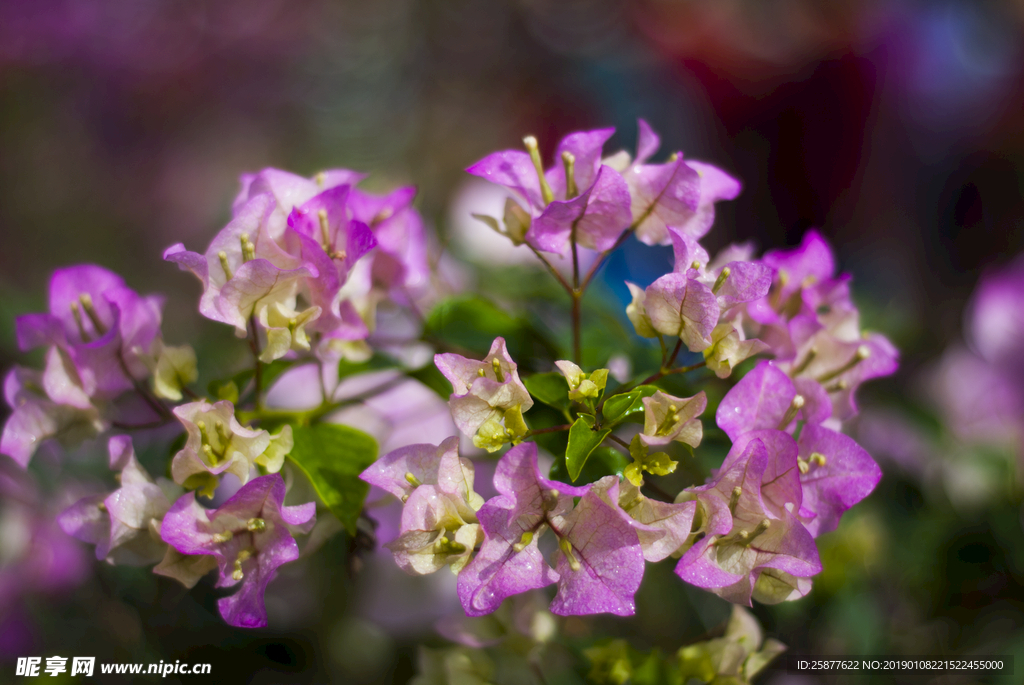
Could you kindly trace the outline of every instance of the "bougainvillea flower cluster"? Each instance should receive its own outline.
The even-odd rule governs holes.
[[[515,211],[506,211],[504,233],[541,251],[562,254],[576,245],[605,251],[631,232],[645,243],[673,244],[675,268],[645,288],[628,283],[633,299],[625,311],[637,334],[676,348],[658,376],[673,373],[672,365],[681,348],[703,355],[705,365],[722,379],[752,355],[765,356],[723,398],[713,419],[734,445],[721,466],[705,483],[684,488],[671,503],[644,495],[643,472],[665,476],[677,463],[658,450],[676,441],[695,449],[701,442],[706,396],[676,397],[656,388],[637,399],[644,423],[629,449],[631,467],[588,484],[570,485],[542,476],[523,411],[534,404],[503,339],[497,338],[481,362],[455,353],[438,354],[435,364],[454,387],[449,403],[457,426],[479,446],[494,451],[513,444],[499,461],[494,482],[499,495],[476,510],[482,541],[470,562],[459,556],[459,597],[468,616],[493,612],[506,597],[554,584],[558,587],[550,608],[555,614],[630,613],[645,563],[676,555],[679,578],[736,603],[787,601],[806,595],[821,564],[814,538],[837,528],[841,515],[871,492],[882,474],[867,452],[841,431],[841,422],[856,414],[855,393],[861,382],[895,371],[896,351],[882,335],[861,331],[847,276],[837,275],[831,248],[812,230],[797,249],[769,251],[759,260],[748,246],[732,245],[712,260],[698,241],[711,226],[714,202],[737,195],[740,185],[714,166],[686,161],[678,153],[662,164],[648,164],[659,142],[643,121],[636,160],[623,153],[603,160],[601,149],[613,132],[602,130],[570,134],[556,147],[556,166],[544,169],[535,140],[526,138],[526,151],[503,151],[486,157],[467,171],[508,188]],[[587,372],[572,360],[554,363],[566,382],[566,399],[591,431],[599,430],[602,416],[596,409],[633,386],[609,393],[606,369]],[[617,422],[604,416],[607,432],[614,434]],[[363,478],[378,484],[375,466]],[[403,516],[403,537],[414,518]],[[545,538],[551,541],[547,555],[540,548]]]
[[[422,576],[448,567],[457,577],[455,592],[467,617],[485,617],[516,595],[543,596],[551,615],[633,614],[646,565],[673,558],[678,579],[740,605],[794,600],[806,595],[822,566],[816,538],[837,528],[844,513],[870,494],[882,475],[872,457],[842,430],[856,412],[860,384],[895,371],[898,353],[882,334],[862,331],[849,277],[838,272],[832,248],[813,230],[797,248],[756,253],[750,245],[729,245],[713,259],[699,242],[713,227],[716,203],[736,197],[742,186],[729,173],[676,152],[654,162],[661,139],[641,120],[636,152],[604,153],[614,129],[574,132],[557,143],[553,165],[545,165],[537,139],[527,136],[524,149],[495,152],[466,170],[509,191],[502,218],[480,217],[515,246],[527,244],[568,295],[569,313],[545,319],[557,335],[525,352],[530,336],[495,335],[509,317],[496,305],[439,299],[445,290],[411,186],[376,196],[360,189],[364,174],[337,168],[307,178],[274,168],[244,175],[228,221],[202,252],[173,244],[163,257],[199,279],[198,312],[247,340],[244,367],[218,370],[204,393],[195,388],[202,366],[191,347],[166,345],[161,330],[162,297],[137,295],[115,274],[92,264],[59,270],[51,281],[48,312],[20,317],[16,329],[21,348],[46,347],[44,369],[16,367],[6,375],[5,396],[13,411],[4,428],[0,450],[24,469],[39,446],[52,438],[70,448],[104,434],[112,489],[82,497],[58,518],[65,533],[94,545],[97,560],[147,567],[190,588],[214,570],[216,587],[237,589],[217,602],[224,620],[240,628],[268,625],[265,591],[282,564],[297,560],[314,525],[355,536],[372,526],[366,491],[376,487],[379,506],[401,506],[396,535],[381,541],[404,572]],[[622,340],[662,358],[654,372],[635,375],[610,359],[606,369],[588,365],[581,300],[611,253],[633,236],[645,245],[672,245],[672,267],[645,286],[629,282]],[[731,445],[722,463],[693,482],[663,481],[706,440],[724,435]],[[430,395],[422,410],[447,438],[433,445],[423,436],[413,444],[376,425],[419,424],[417,390]],[[357,411],[401,387],[404,400],[374,411],[389,418],[375,423]],[[133,449],[133,430],[167,443],[168,462],[156,464],[158,450]],[[476,483],[481,459],[495,459],[492,483]],[[572,276],[556,270],[548,256],[571,256]],[[694,387],[703,378],[728,387],[724,394]],[[582,274],[578,249],[600,252]],[[590,458],[598,448],[618,451],[620,460]],[[378,459],[375,437],[395,447]],[[1001,306],[996,291],[978,310]]]

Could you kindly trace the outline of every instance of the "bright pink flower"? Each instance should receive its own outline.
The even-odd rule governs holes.
[[[488,501],[477,514],[487,536],[477,556],[459,575],[459,595],[467,615],[477,616],[493,612],[506,597],[556,583],[559,588],[550,610],[561,615],[601,613],[631,615],[634,611],[633,595],[639,587],[644,568],[643,553],[631,520],[617,505],[618,493],[617,477],[611,476],[597,488],[570,486],[544,478],[538,471],[536,445],[525,443],[507,452],[499,463],[494,480],[499,496]],[[548,527],[559,539],[556,566],[554,570],[547,565],[538,547],[538,539]],[[574,497],[582,498],[574,507]]]
[[[279,473],[252,479],[217,510],[208,510],[197,504],[193,493],[188,493],[176,501],[163,519],[161,537],[183,555],[210,555],[216,560],[219,571],[218,587],[228,587],[241,584],[240,591],[217,601],[221,614],[229,624],[240,627],[260,627],[268,625],[263,593],[280,565],[298,559],[299,550],[292,533],[308,533],[315,521],[315,503],[284,507],[285,485]]]

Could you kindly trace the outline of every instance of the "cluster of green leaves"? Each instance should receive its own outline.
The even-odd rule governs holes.
[[[623,639],[605,640],[583,651],[591,666],[589,680],[604,685],[680,685],[697,682],[713,685],[746,685],[785,650],[785,646],[772,639],[764,640],[761,629],[755,618],[742,607],[734,606],[732,614],[722,637],[694,643],[683,647],[673,654],[666,654],[657,649],[645,653],[637,650]]]

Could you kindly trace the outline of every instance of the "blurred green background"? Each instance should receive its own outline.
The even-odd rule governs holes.
[[[457,255],[475,189],[462,169],[494,149],[517,147],[523,134],[536,134],[547,158],[562,135],[585,127],[617,126],[610,150],[635,145],[635,118],[644,117],[662,135],[663,148],[720,165],[745,182],[739,199],[719,205],[716,226],[704,242],[711,252],[733,240],[754,239],[762,249],[796,244],[807,227],[821,227],[853,281],[867,326],[888,333],[904,355],[900,374],[864,387],[861,405],[909,416],[920,443],[909,462],[878,437],[874,451],[886,474],[876,493],[820,541],[825,570],[808,599],[775,607],[754,607],[768,633],[802,654],[1015,654],[1024,670],[1024,551],[1019,443],[951,446],[940,416],[921,389],[938,354],[962,337],[962,309],[980,275],[1024,249],[1024,3],[1009,1],[913,2],[698,0],[228,0],[206,3],[166,0],[10,0],[0,5],[0,367],[39,360],[16,351],[13,316],[46,308],[46,285],[53,268],[90,261],[118,271],[135,290],[168,294],[164,329],[170,343],[193,342],[207,373],[233,361],[222,348],[232,334],[197,317],[195,282],[161,260],[162,249],[178,241],[200,250],[227,220],[239,173],[274,165],[308,175],[330,166],[370,171],[367,187],[378,191],[411,182],[420,188],[417,204],[442,245]],[[19,654],[94,655],[101,660],[211,662],[218,682],[406,682],[415,671],[415,645],[431,638],[430,623],[453,606],[451,577],[404,581],[384,554],[353,562],[353,541],[339,535],[310,560],[284,568],[268,596],[272,628],[255,632],[230,629],[215,615],[215,592],[207,581],[191,593],[142,571],[89,563],[89,576],[73,589],[26,591],[0,584],[5,643],[0,645],[0,682],[8,679]],[[639,618],[567,625],[575,636],[628,633],[637,648],[673,650],[725,621],[728,605],[680,583],[666,563],[650,567],[638,600]],[[606,271],[609,309],[619,311],[622,279],[649,280],[668,267],[666,256],[631,242]],[[929,449],[943,465],[959,459],[985,471],[980,495],[966,501],[950,495],[952,476],[935,479]],[[518,277],[490,278],[469,270],[466,280],[507,298]],[[867,682],[850,678],[799,679],[775,670],[763,678],[772,683]],[[3,547],[0,566],[15,562]]]

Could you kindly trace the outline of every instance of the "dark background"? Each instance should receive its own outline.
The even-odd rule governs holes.
[[[228,216],[239,173],[273,165],[306,174],[337,165],[372,172],[368,187],[383,190],[408,182],[420,187],[418,206],[444,243],[450,199],[467,177],[461,170],[491,150],[517,146],[523,134],[534,133],[548,157],[561,135],[583,128],[613,125],[619,129],[608,150],[635,145],[635,118],[644,117],[662,136],[664,148],[721,165],[745,182],[738,200],[721,204],[708,249],[752,237],[763,249],[796,244],[805,229],[816,226],[833,242],[843,269],[852,272],[866,325],[889,334],[904,354],[901,372],[868,392],[884,404],[900,404],[928,360],[961,335],[963,306],[982,272],[1007,262],[1024,247],[1024,5],[1018,2],[948,2],[596,0],[350,0],[227,0],[211,3],[170,0],[8,0],[0,5],[0,370],[34,359],[16,351],[13,316],[44,309],[48,276],[59,265],[92,261],[116,270],[140,292],[168,293],[165,330],[199,347],[227,337],[195,315],[196,284],[160,259],[164,248],[177,241],[200,251]],[[907,474],[884,466],[888,478],[833,546],[834,562],[811,597],[790,607],[757,610],[770,632],[800,653],[945,653],[1007,644],[1024,651],[1019,490],[965,514]],[[265,682],[407,679],[412,671],[411,641],[344,614],[353,586],[329,564],[344,565],[346,541],[333,541],[305,574],[338,613],[294,621],[288,634],[240,633],[218,625],[202,587],[190,595],[122,569],[102,568],[75,596],[39,597],[26,609],[32,642],[42,653],[86,644],[126,660],[143,655],[212,662],[218,674],[237,663],[241,681],[269,667]],[[353,664],[360,639],[380,652],[357,669]],[[109,637],[94,644],[93,626]]]

